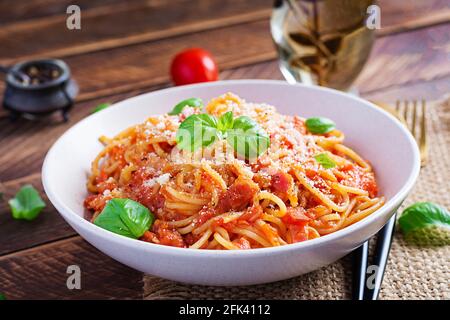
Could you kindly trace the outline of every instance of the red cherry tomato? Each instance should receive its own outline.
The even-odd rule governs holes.
[[[214,81],[218,79],[218,70],[217,65],[212,56],[208,51],[200,48],[191,48],[178,53],[173,60],[171,66],[171,74],[173,82],[177,85],[182,85],[201,82]]]

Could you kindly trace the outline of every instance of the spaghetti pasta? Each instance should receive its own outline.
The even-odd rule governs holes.
[[[229,111],[238,116],[244,115],[257,122],[270,138],[270,147],[254,161],[240,158],[227,150],[225,140],[219,140],[187,157],[180,156],[180,151],[177,146],[176,133],[182,121],[191,114],[200,113],[199,109],[186,107],[180,115],[162,115],[149,118],[143,123],[127,129],[112,138],[101,136],[100,141],[106,146],[93,161],[87,188],[90,193],[84,201],[94,220],[111,198],[129,198],[141,203],[154,213],[156,220],[151,228],[141,240],[160,244],[197,249],[248,249],[284,245],[316,238],[335,232],[372,214],[384,204],[384,197],[377,197],[377,186],[374,173],[369,163],[353,150],[344,144],[344,134],[337,129],[321,134],[315,134],[309,131],[303,118],[279,114],[274,107],[264,104],[248,103],[233,94],[229,93],[211,100],[205,110],[211,115],[220,116]],[[315,157],[320,154],[324,155],[334,164],[330,167],[325,166]]]

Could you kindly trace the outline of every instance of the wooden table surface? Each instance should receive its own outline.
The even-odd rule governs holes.
[[[140,298],[142,294],[142,274],[110,259],[83,240],[58,214],[46,198],[47,207],[35,221],[29,222],[13,220],[7,202],[24,183],[31,183],[43,193],[40,176],[43,158],[54,141],[71,126],[88,115],[94,106],[102,102],[114,102],[142,93],[170,86],[168,68],[171,58],[178,51],[187,47],[198,46],[208,49],[214,54],[221,70],[220,79],[258,78],[265,79],[281,79],[269,29],[272,0],[133,0],[129,1],[109,0],[80,0],[76,2],[82,9],[82,30],[70,32],[66,27],[66,9],[72,0],[42,0],[22,1],[0,0],[0,64],[10,64],[24,59],[46,57],[63,58],[69,65],[80,87],[80,93],[68,123],[53,121],[31,122],[24,119],[11,123],[2,109],[0,114],[0,189],[4,194],[0,204],[0,291],[10,299],[80,298]],[[357,87],[363,97],[386,101],[408,98],[437,99],[450,91],[450,0],[404,0],[400,1],[380,0],[382,27],[368,63],[357,81]],[[82,271],[82,290],[67,290],[67,265],[79,265]],[[4,86],[1,81],[0,90],[2,94]]]

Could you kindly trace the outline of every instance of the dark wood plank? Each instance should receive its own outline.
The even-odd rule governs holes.
[[[388,0],[377,0],[382,9],[382,23],[383,27],[387,27],[395,25],[399,25],[418,18],[419,16],[432,15],[435,13],[450,8],[450,3],[446,0],[429,0],[425,1],[409,0],[396,1]],[[40,0],[26,1],[4,0],[0,2],[0,24],[4,24],[19,21],[64,14],[68,5],[75,3],[71,0]],[[108,6],[116,6],[120,3],[124,3],[124,0],[77,0],[76,3],[80,7],[83,12],[90,9]],[[129,6],[141,2],[149,2],[152,0],[127,0],[126,2]]]
[[[397,34],[377,39],[369,60],[362,74],[357,80],[356,84],[365,92],[369,92],[420,81],[429,81],[435,79],[444,77],[450,74],[449,52],[450,42],[450,23],[404,33]]]
[[[423,80],[414,78],[414,75],[410,75],[412,79],[404,84],[395,84],[389,87],[385,87],[369,91],[363,86],[356,87],[361,96],[365,98],[377,101],[394,102],[398,99],[425,99],[429,101],[434,101],[440,99],[450,92],[450,73],[444,76],[436,78],[432,80]],[[260,63],[227,70],[221,73],[221,77],[225,79],[241,79],[245,78],[272,79],[282,80],[284,79],[279,69],[277,60]],[[362,75],[363,77],[365,72],[363,69]]]
[[[80,99],[86,99],[101,95],[108,95],[169,82],[169,67],[172,57],[180,50],[194,46],[200,46],[211,51],[214,55],[221,69],[224,69],[267,60],[275,58],[276,54],[271,39],[267,34],[269,29],[268,21],[258,21],[224,28],[205,31],[174,38],[155,41],[150,43],[140,44],[66,58],[65,60],[73,70],[73,75],[80,85]],[[0,82],[0,88],[5,85]]]
[[[171,58],[180,49],[195,45],[200,45],[213,52],[222,70],[239,66],[250,63],[265,61],[276,58],[276,54],[271,39],[267,34],[269,27],[266,21],[255,22],[206,31],[175,38],[162,40],[99,52],[66,58],[73,71],[74,76],[79,82],[81,89],[79,100],[89,99],[102,95],[108,95],[165,83],[169,81],[168,71]],[[362,77],[357,83],[372,91],[377,87],[403,83],[410,78],[403,73],[411,71],[414,78],[430,79],[441,76],[448,72],[448,54],[446,49],[449,44],[449,23],[428,28],[389,36],[378,39],[365,72],[368,77]],[[390,78],[386,81],[384,73]]]
[[[3,194],[3,198],[0,202],[0,221],[2,221],[0,225],[0,256],[12,252],[24,249],[47,242],[69,237],[75,235],[75,231],[61,218],[47,198],[43,190],[40,174],[36,173],[22,178],[10,181],[0,185],[0,190]],[[15,195],[15,193],[25,184],[32,184],[39,192],[47,206],[34,221],[17,220],[13,219],[7,201]]]
[[[142,295],[142,274],[119,263],[106,256],[77,236],[72,238],[37,247],[14,254],[0,257],[0,290],[9,299],[140,299]],[[81,290],[69,290],[66,285],[68,274],[66,273],[68,265],[76,265],[80,267],[81,273]]]
[[[63,15],[29,22],[6,25],[0,29],[0,42],[2,46],[0,53],[0,63],[8,64],[14,61],[45,56],[56,56],[60,57],[138,43],[223,26],[266,18],[271,13],[271,0],[198,0],[194,2],[189,0],[176,0],[174,1],[161,1],[141,2],[134,5],[124,4],[100,8],[103,10],[90,10],[82,14],[81,30],[69,30],[65,27],[67,15]]]
[[[362,91],[361,93],[363,97],[376,101],[393,102],[397,100],[411,99],[425,99],[429,101],[433,101],[441,99],[450,92],[450,75],[447,75],[441,78],[437,78],[429,81],[427,80],[413,82],[405,85],[395,85],[384,89],[367,92]]]
[[[31,121],[22,119],[12,122],[6,117],[0,118],[0,179],[4,182],[40,172],[45,155],[49,148],[60,135],[77,122],[89,115],[95,106],[103,102],[109,102],[113,103],[141,93],[143,91],[131,91],[126,94],[102,98],[77,104],[71,112],[69,122],[63,123],[61,120],[60,114],[56,114],[52,117],[42,119],[38,121]]]
[[[79,6],[83,12],[90,9],[106,6],[116,5],[124,1],[121,0],[78,0],[75,2],[71,0],[37,0],[27,1],[3,0],[0,3],[0,25],[20,21],[44,17],[48,18],[49,16],[65,14],[68,6],[72,4],[75,4]],[[142,2],[142,0],[128,0],[127,3],[130,4],[138,1]]]
[[[379,31],[383,35],[395,33],[411,29],[419,28],[436,24],[450,21],[450,2],[447,0],[429,0],[425,1],[409,0],[396,1],[388,0],[379,0],[378,3],[381,9],[381,18],[382,30]]]
[[[143,88],[168,82],[168,68],[171,58],[176,51],[189,46],[200,45],[210,50],[215,54],[221,68],[235,67],[244,64],[269,60],[276,57],[271,39],[268,35],[268,21],[258,21],[250,23],[196,33],[176,38],[157,41],[150,43],[141,44],[67,58],[67,62],[72,67],[75,78],[79,81],[81,88],[80,100],[95,98],[97,96],[114,94],[138,88]],[[445,33],[448,24],[431,28],[431,35],[427,34],[428,30],[420,30],[409,33],[396,35],[382,40],[386,43],[397,43],[396,50],[408,52],[412,49],[411,42],[417,42],[416,36],[423,37],[432,37],[439,33]],[[445,38],[443,43],[434,44],[445,48]],[[0,89],[5,85],[0,82]],[[433,40],[427,42],[433,45]],[[438,54],[442,56],[442,49]],[[423,49],[423,45],[418,47]]]
[[[423,80],[414,78],[414,74],[410,74],[410,80],[404,84],[395,84],[389,87],[385,87],[370,91],[360,84],[357,88],[361,96],[368,99],[389,102],[394,102],[398,99],[425,99],[429,101],[438,100],[450,92],[450,73],[442,77],[439,77],[432,80]],[[245,78],[272,79],[282,80],[284,79],[279,69],[277,61],[270,61],[227,70],[221,73],[221,77],[225,79],[241,79]],[[365,77],[365,72],[363,69],[362,76]]]
[[[272,0],[198,0],[194,2],[189,0],[157,1],[136,1],[117,4],[96,8],[96,1],[92,5],[93,9],[83,11],[82,31],[70,31],[65,28],[66,17],[64,10],[59,15],[6,25],[0,30],[0,40],[2,47],[0,54],[0,63],[9,64],[19,60],[48,56],[62,57],[144,42],[234,24],[270,18]],[[450,17],[449,6],[447,0],[434,0],[423,3],[412,0],[406,0],[401,3],[387,0],[379,1],[382,11],[382,29],[379,34],[384,35],[401,30],[415,28],[448,21]],[[65,8],[65,1],[55,6],[54,0],[40,0],[29,3],[50,2],[49,7],[56,11]],[[19,12],[28,10],[22,7],[17,5],[12,8]],[[28,11],[32,11],[35,5],[29,5]],[[39,8],[46,7],[40,4]]]

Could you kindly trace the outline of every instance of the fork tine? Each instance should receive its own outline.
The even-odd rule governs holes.
[[[426,134],[427,134],[426,121],[426,102],[423,98],[420,105],[418,100],[397,100],[395,104],[395,110],[397,111],[399,118],[403,117],[403,123],[411,133],[416,141],[420,151],[421,165],[424,166],[427,160],[427,156],[428,150]],[[411,103],[412,107],[409,107]]]
[[[395,105],[396,116],[400,121],[401,123],[407,127],[407,118],[406,120],[402,113],[401,102],[400,100],[396,100]]]
[[[409,112],[409,102],[410,101],[406,100],[404,101],[403,102],[404,107],[403,112],[403,117],[409,130],[411,131],[411,128],[409,124],[408,114]]]
[[[412,135],[416,138],[417,141],[419,141],[418,136],[415,134],[417,133],[416,129],[416,125],[418,109],[418,105],[417,100],[413,100],[412,121],[411,131]],[[421,137],[423,133],[421,131],[420,133],[420,138]]]
[[[420,130],[421,132],[419,140],[419,147],[421,155],[421,162],[423,166],[426,163],[428,154],[427,145],[427,141],[426,137],[427,133],[426,118],[426,103],[424,99],[422,99],[422,115],[420,125]]]
[[[421,141],[426,141],[426,107],[426,103],[424,99],[422,101],[422,112],[423,118],[422,116],[421,126],[422,136]]]

